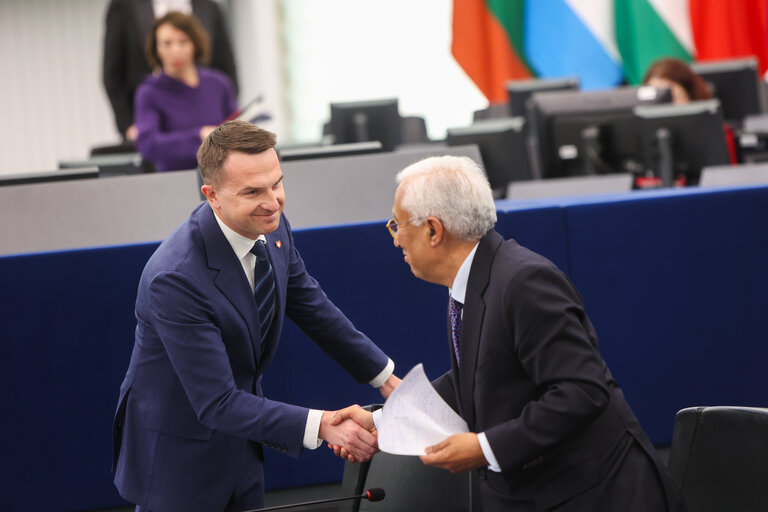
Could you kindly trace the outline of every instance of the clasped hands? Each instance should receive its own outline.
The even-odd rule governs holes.
[[[339,456],[351,462],[364,462],[368,460],[378,451],[377,440],[377,432],[371,414],[358,406],[354,405],[338,411],[324,411],[321,420],[319,438],[325,440],[330,448]],[[402,381],[392,373],[379,389],[382,395],[386,399]]]
[[[343,442],[334,442],[324,438],[336,455],[350,462],[364,462],[368,460],[378,451],[377,440],[377,432],[371,413],[356,405],[338,411],[323,413],[329,415],[330,425],[338,427],[346,424],[350,433]],[[439,443],[425,449],[426,455],[419,456],[424,464],[439,467],[455,473],[461,473],[477,468],[488,465],[476,433],[469,432],[453,435]]]

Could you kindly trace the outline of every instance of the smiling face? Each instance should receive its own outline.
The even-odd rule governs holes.
[[[250,239],[273,232],[278,228],[285,201],[285,197],[282,180],[283,176],[275,149],[269,149],[257,154],[248,154],[240,152],[231,152],[224,161],[217,182],[203,186],[203,192],[208,199],[209,203],[220,219],[229,227],[238,233]]]
[[[169,23],[165,23],[157,27],[156,34],[156,47],[157,55],[162,64],[164,72],[170,76],[177,76],[194,65],[195,53],[195,47],[191,38],[183,31],[175,27]]]

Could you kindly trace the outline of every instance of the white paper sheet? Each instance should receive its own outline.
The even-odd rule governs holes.
[[[379,449],[385,452],[402,455],[425,455],[425,448],[437,444],[453,434],[469,432],[466,423],[440,396],[426,377],[422,363],[410,370],[386,401],[377,425]]]

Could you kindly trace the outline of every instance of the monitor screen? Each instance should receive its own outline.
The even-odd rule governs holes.
[[[637,121],[637,129],[643,153],[646,172],[660,179],[663,186],[684,185],[698,185],[702,167],[728,164],[730,160],[725,138],[724,121],[718,100],[706,100],[680,105],[666,105],[638,106],[634,110]]]
[[[398,109],[398,101],[395,97],[391,99],[372,100],[338,103],[331,103],[330,107],[331,111],[330,132],[333,137],[334,144],[374,141],[380,141],[385,151],[391,151],[402,142],[401,120]]]
[[[629,172],[635,169],[639,150],[632,110],[637,105],[671,102],[670,90],[650,87],[625,87],[602,91],[568,91],[535,93],[531,96],[529,117],[534,176],[544,178]]]
[[[507,186],[510,182],[533,179],[528,160],[526,141],[524,130],[525,119],[518,117],[514,118],[482,120],[467,127],[447,129],[446,143],[450,146],[473,144],[478,146],[489,181],[496,197],[503,197],[506,193]]]
[[[734,122],[740,122],[748,115],[759,114],[764,111],[762,97],[762,92],[759,84],[758,63],[754,58],[720,61],[692,63],[691,68],[707,82],[716,98],[720,101],[723,115],[726,120]]]
[[[580,86],[578,77],[524,80],[507,81],[506,86],[509,100],[508,103],[508,116],[513,117],[518,116],[527,117],[527,101],[533,93],[538,92],[569,90],[578,90]]]

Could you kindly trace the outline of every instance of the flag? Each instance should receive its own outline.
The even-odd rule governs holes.
[[[636,84],[641,82],[648,67],[656,60],[663,57],[675,57],[689,62],[693,59],[694,51],[688,12],[688,0],[615,0],[615,22],[618,47],[623,61],[625,74],[629,83]]]
[[[525,56],[535,74],[541,77],[579,76],[582,89],[608,88],[618,85],[623,79],[622,65],[615,38],[613,11],[613,0],[528,0],[525,5],[524,44]]]
[[[530,78],[532,74],[522,56],[523,12],[524,0],[454,0],[452,53],[455,59],[490,102],[507,102],[506,80]]]
[[[758,59],[760,74],[764,73],[768,66],[768,39],[766,27],[767,9],[765,0],[741,0],[733,1],[711,0],[690,0],[690,17],[699,60],[711,60],[753,56]]]

